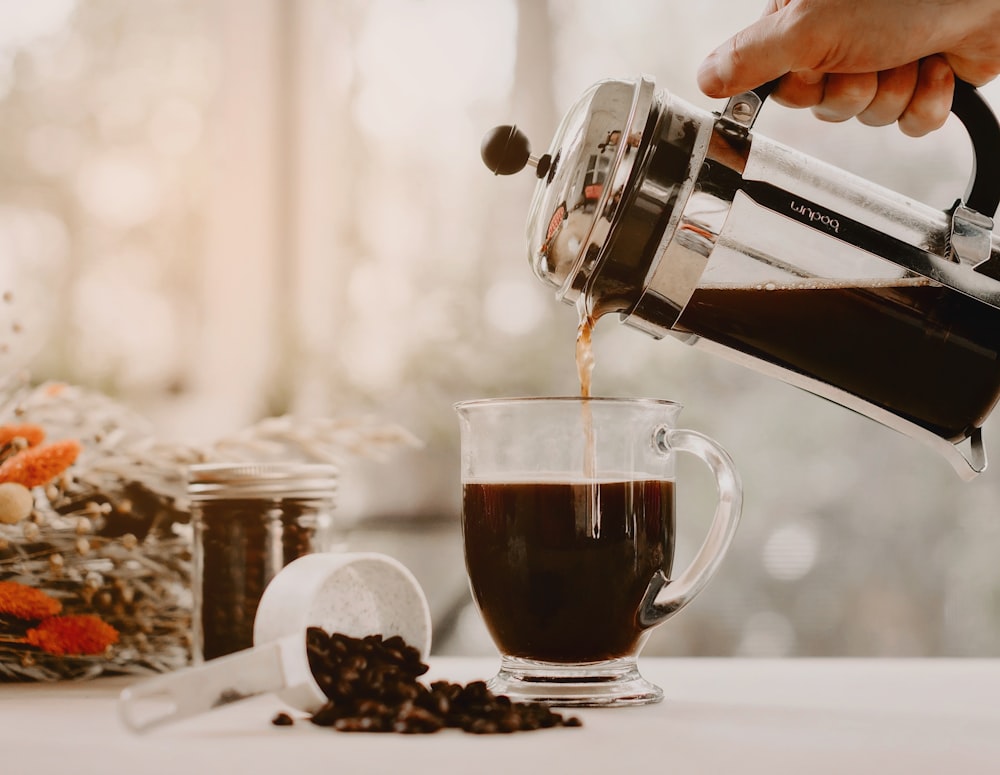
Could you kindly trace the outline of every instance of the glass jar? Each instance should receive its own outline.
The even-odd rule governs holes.
[[[336,467],[326,464],[284,463],[195,464],[189,468],[188,488],[194,532],[193,571],[193,659],[196,663],[252,647],[254,616],[264,588],[282,567],[301,556],[329,547],[336,482]]]

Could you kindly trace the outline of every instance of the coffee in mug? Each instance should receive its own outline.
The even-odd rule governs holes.
[[[590,482],[468,482],[463,486],[464,542],[472,591],[489,632],[505,655],[554,663],[596,662],[624,658],[635,652],[646,630],[639,621],[640,606],[651,578],[658,572],[670,577],[674,545],[674,492],[671,480],[644,479]]]

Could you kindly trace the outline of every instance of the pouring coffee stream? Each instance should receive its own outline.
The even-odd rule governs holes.
[[[579,308],[581,325],[616,311],[625,323],[657,338],[670,335],[836,402],[939,450],[967,480],[987,467],[980,428],[1000,397],[1000,244],[991,232],[1000,196],[1000,124],[976,88],[959,82],[952,110],[967,128],[975,156],[969,188],[948,211],[940,211],[752,132],[771,85],[731,98],[723,110],[709,114],[640,79],[598,81],[567,113],[546,153],[534,157],[526,137],[513,126],[496,127],[483,138],[482,159],[495,174],[512,174],[530,165],[538,179],[527,225],[529,259],[537,278],[555,289],[557,298]]]

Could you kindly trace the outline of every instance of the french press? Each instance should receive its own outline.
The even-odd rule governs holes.
[[[831,400],[934,447],[945,455],[963,478],[972,479],[987,466],[980,428],[1000,396],[1000,245],[991,231],[1000,196],[1000,124],[977,90],[965,83],[957,84],[952,111],[966,127],[974,149],[974,168],[967,192],[947,212],[935,209],[752,132],[754,122],[774,83],[731,98],[721,112],[707,113],[656,87],[650,78],[598,81],[568,110],[546,154],[532,157],[527,139],[515,126],[496,127],[483,139],[482,158],[496,174],[511,174],[531,164],[538,179],[527,223],[529,259],[537,278],[556,289],[556,297],[595,318],[616,311],[627,324],[658,338],[668,334]]]

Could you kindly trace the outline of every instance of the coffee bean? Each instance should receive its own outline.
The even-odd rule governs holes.
[[[427,734],[446,728],[457,728],[473,734],[497,734],[562,726],[581,726],[580,719],[564,717],[539,703],[515,703],[505,696],[492,694],[484,681],[474,681],[466,685],[440,680],[426,686],[417,679],[430,668],[421,659],[419,650],[409,645],[399,635],[384,639],[379,633],[359,639],[339,633],[328,634],[320,628],[307,629],[306,641],[309,663],[317,684],[329,700],[309,718],[313,724],[347,732],[394,732],[402,734]]]

